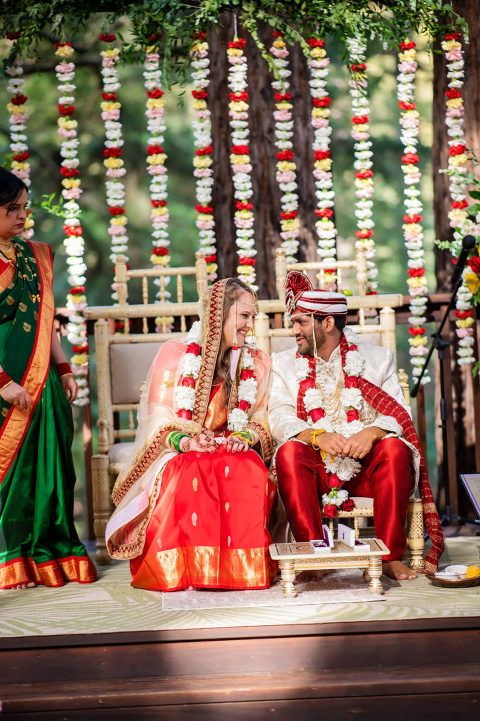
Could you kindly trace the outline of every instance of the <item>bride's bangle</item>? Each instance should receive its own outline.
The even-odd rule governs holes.
[[[237,437],[242,440],[246,442],[249,446],[253,446],[255,440],[252,434],[248,431],[235,431],[231,433],[230,433],[229,437]]]

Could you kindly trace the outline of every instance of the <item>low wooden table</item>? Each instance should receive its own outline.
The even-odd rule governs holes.
[[[380,578],[382,571],[382,556],[387,555],[390,551],[380,539],[364,539],[370,549],[360,552],[355,552],[348,546],[341,541],[335,540],[331,552],[323,553],[315,553],[311,551],[309,543],[275,543],[270,545],[269,549],[271,557],[279,563],[284,596],[292,598],[297,595],[294,584],[295,576],[302,571],[317,570],[328,570],[346,568],[364,568],[364,579],[369,582],[368,588],[372,593],[381,594],[383,590]]]

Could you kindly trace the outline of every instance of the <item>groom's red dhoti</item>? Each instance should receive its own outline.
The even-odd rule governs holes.
[[[362,461],[362,470],[350,481],[345,484],[350,496],[364,496],[374,498],[374,522],[376,534],[390,550],[390,554],[384,557],[383,561],[401,560],[406,544],[404,525],[409,499],[413,489],[412,455],[408,446],[401,439],[390,437],[378,441]],[[280,493],[296,541],[305,541],[322,537],[321,495],[329,492],[326,470],[320,454],[307,444],[294,440],[283,443],[278,450],[275,463]]]

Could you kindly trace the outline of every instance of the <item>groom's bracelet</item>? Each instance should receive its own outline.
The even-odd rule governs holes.
[[[321,450],[317,443],[316,439],[317,435],[323,434],[326,431],[323,429],[315,429],[311,431],[311,443],[312,447],[316,450]]]

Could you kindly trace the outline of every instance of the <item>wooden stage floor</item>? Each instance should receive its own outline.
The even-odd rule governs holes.
[[[386,719],[390,721],[459,720],[478,719],[480,706],[480,586],[467,589],[437,589],[424,576],[409,582],[386,582],[385,601],[275,606],[162,611],[162,595],[129,587],[127,564],[118,563],[101,569],[98,583],[88,586],[69,585],[59,589],[37,588],[22,592],[0,591],[0,716],[7,719],[89,719],[147,719],[260,721],[264,719],[310,721],[324,714],[330,721]],[[480,537],[449,537],[442,567],[454,561],[480,565]]]

